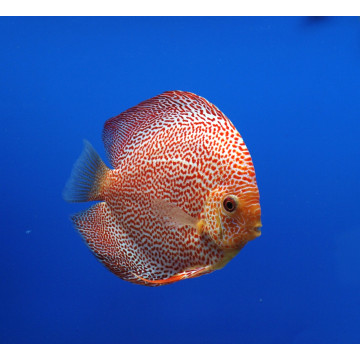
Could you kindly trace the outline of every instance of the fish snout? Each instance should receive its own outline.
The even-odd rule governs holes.
[[[260,236],[261,234],[261,229],[262,225],[261,218],[261,209],[259,204],[255,204],[257,205],[252,205],[249,209],[249,213],[248,222],[249,226],[248,227],[248,241],[252,240]]]
[[[261,221],[258,221],[258,222],[254,224],[252,228],[252,232],[254,236],[253,239],[260,236],[261,234],[261,229],[262,225]]]

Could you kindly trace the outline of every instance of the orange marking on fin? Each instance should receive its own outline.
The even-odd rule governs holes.
[[[206,273],[210,273],[214,270],[209,266],[204,267],[196,268],[189,269],[165,279],[153,280],[146,279],[134,273],[132,274],[141,280],[148,283],[155,284],[164,285],[169,284],[188,278],[192,278],[197,277]]]
[[[182,280],[185,277],[183,277],[179,274],[178,274],[166,279],[154,280],[152,280],[146,279],[138,275],[134,274],[136,277],[143,281],[147,283],[164,285],[169,284]]]

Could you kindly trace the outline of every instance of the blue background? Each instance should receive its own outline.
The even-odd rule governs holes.
[[[360,343],[360,260],[359,223],[360,127],[360,18],[166,18],[0,18],[0,98],[1,120],[0,143],[2,147],[0,273],[0,343],[307,343]],[[105,120],[148,98],[172,89],[187,90],[203,96],[216,105],[230,118],[243,136],[254,161],[261,196],[263,235],[246,246],[239,255],[222,270],[206,276],[158,288],[147,288],[122,281],[107,270],[93,257],[69,221],[69,215],[89,205],[64,203],[60,193],[81,150],[83,137],[88,139],[105,159],[101,133]]]

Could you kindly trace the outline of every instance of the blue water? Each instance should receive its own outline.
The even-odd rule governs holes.
[[[360,144],[360,18],[164,18],[0,18],[0,52],[1,166],[0,315],[0,343],[360,343],[360,213],[359,208]],[[72,166],[81,151],[83,138],[89,139],[105,160],[101,131],[105,120],[142,101],[165,91],[175,89],[194,92],[214,103],[230,118],[244,138],[254,161],[261,197],[263,231],[261,237],[248,244],[224,269],[209,275],[158,288],[147,288],[122,281],[103,267],[88,250],[70,222],[69,215],[89,206],[63,202],[61,193]]]

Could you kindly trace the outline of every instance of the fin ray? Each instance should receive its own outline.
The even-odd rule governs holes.
[[[73,167],[70,178],[67,182],[63,191],[63,199],[69,202],[84,202],[96,200],[103,200],[101,192],[101,186],[109,169],[103,162],[100,157],[90,143],[86,140],[84,140],[84,147],[82,152]]]
[[[138,275],[134,274],[135,276],[146,283],[150,285],[152,284],[155,285],[166,285],[174,283],[181,280],[198,277],[199,276],[210,273],[214,270],[211,266],[199,266],[201,267],[188,269],[182,272],[176,274],[168,278],[163,279],[153,280],[146,279]]]

